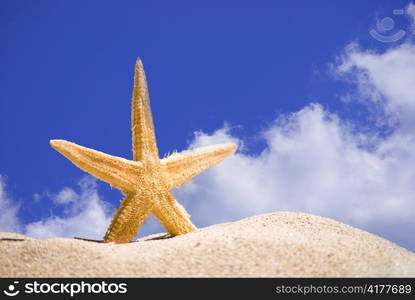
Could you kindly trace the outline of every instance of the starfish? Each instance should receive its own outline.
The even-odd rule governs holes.
[[[133,160],[129,160],[119,157],[113,156],[63,140],[50,140],[50,145],[81,169],[108,183],[121,191],[124,196],[116,212],[104,237],[104,242],[128,243],[136,234],[144,221],[152,212],[171,235],[179,235],[189,233],[197,230],[190,220],[190,216],[186,211],[175,199],[169,191],[173,188],[177,188],[206,169],[218,163],[236,151],[236,145],[231,143],[208,146],[173,154],[160,160],[155,134],[146,79],[142,63],[138,57],[135,66],[134,86],[132,98],[132,111],[131,115]]]

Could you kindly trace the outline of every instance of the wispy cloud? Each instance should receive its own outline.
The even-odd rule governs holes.
[[[69,188],[65,188],[52,198],[57,205],[64,205],[64,215],[60,217],[53,216],[41,221],[36,222],[26,225],[25,230],[25,234],[34,237],[42,238],[49,237],[72,237],[76,236],[100,239],[102,238],[110,221],[110,210],[107,203],[101,200],[97,192],[96,180],[89,176],[84,176],[78,183],[81,192],[77,192]]]
[[[5,180],[0,177],[0,208],[2,212],[0,215],[0,231],[4,231],[19,232],[37,238],[60,237],[72,237],[76,236],[83,237],[101,239],[110,221],[111,213],[112,210],[106,202],[101,199],[97,192],[97,187],[96,180],[89,176],[85,176],[78,182],[79,192],[67,187],[64,188],[56,194],[49,193],[44,196],[52,199],[56,205],[63,208],[63,214],[60,216],[51,216],[43,220],[23,225],[18,216],[18,205],[12,205],[13,201],[7,197],[5,190]]]
[[[0,175],[0,231],[15,232],[20,232],[20,225],[19,220],[17,216],[19,208],[19,205],[15,203],[12,199],[10,199],[6,192],[6,181],[5,177]]]
[[[412,20],[412,28],[415,29],[415,4],[411,2],[411,3],[408,4],[406,8],[406,14],[410,16],[412,18],[411,22]]]
[[[401,131],[406,129],[410,131],[415,127],[414,119],[415,113],[415,94],[414,90],[415,78],[415,45],[408,43],[403,44],[384,53],[377,53],[370,51],[362,51],[357,44],[353,43],[347,47],[344,55],[340,58],[340,62],[336,67],[337,74],[355,83],[358,89],[358,96],[360,101],[367,101],[369,106],[375,106],[384,110],[388,118],[399,121],[400,125],[399,130]]]

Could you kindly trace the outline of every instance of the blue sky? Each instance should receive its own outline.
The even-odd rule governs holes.
[[[326,216],[375,233],[414,251],[415,242],[412,236],[415,202],[411,185],[415,160],[410,154],[412,103],[415,93],[404,88],[413,86],[410,76],[397,82],[381,76],[399,78],[400,74],[413,74],[413,21],[415,14],[408,1],[226,1],[210,1],[204,4],[184,1],[20,1],[2,0],[0,4],[0,36],[3,42],[0,48],[0,163],[2,207],[14,213],[0,222],[0,230],[10,229],[41,237],[53,235],[99,237],[122,195],[104,183],[92,180],[49,146],[49,139],[64,139],[114,155],[131,158],[130,107],[134,63],[137,56],[142,58],[147,74],[160,153],[223,141],[235,141],[243,145],[242,152],[200,177],[174,194],[193,216],[196,225],[205,226],[218,222],[231,221],[256,214],[282,210],[302,211]],[[391,17],[396,22],[394,30],[382,34],[393,34],[399,29],[405,30],[407,36],[393,43],[381,43],[368,34],[384,17]],[[81,209],[98,211],[96,230],[88,231],[73,224],[85,222]],[[151,219],[140,231],[141,235],[163,230]],[[393,9],[405,9],[405,15],[393,15]]]

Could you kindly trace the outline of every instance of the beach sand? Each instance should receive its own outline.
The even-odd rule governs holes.
[[[288,212],[279,212],[247,218],[236,222],[213,225],[189,234],[166,238],[166,234],[152,235],[127,244],[109,244],[66,238],[33,239],[22,235],[11,233],[0,233],[0,277],[7,277],[415,277],[415,254],[385,239],[330,219],[308,214]]]

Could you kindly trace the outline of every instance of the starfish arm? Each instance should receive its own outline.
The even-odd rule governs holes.
[[[127,243],[131,241],[133,237],[137,234],[138,230],[151,211],[152,203],[146,198],[137,194],[131,193],[121,200],[120,206],[114,215],[111,223],[104,237],[104,242]]]
[[[154,127],[151,110],[148,90],[146,78],[141,60],[138,58],[135,65],[134,88],[132,98],[132,139],[133,159],[136,161],[145,161],[149,159],[159,159]]]
[[[140,180],[140,176],[143,172],[143,168],[141,162],[130,161],[122,158],[109,155],[102,152],[83,147],[71,142],[63,140],[51,140],[50,143],[52,147],[63,155],[81,169],[87,172],[117,188],[125,192],[131,191],[137,189],[137,184]]]
[[[187,150],[179,153],[175,153],[168,157],[161,160],[161,165],[167,173],[167,177],[170,179],[170,188],[178,187],[184,183],[208,168],[218,163],[228,156],[232,154],[236,151],[237,147],[235,144],[220,144],[216,145],[199,148],[192,150]]]
[[[159,199],[158,203],[154,207],[152,211],[157,218],[164,227],[170,234],[174,235],[178,235],[192,232],[197,230],[190,220],[190,215],[186,211],[183,206],[178,203],[170,193],[167,193]]]

